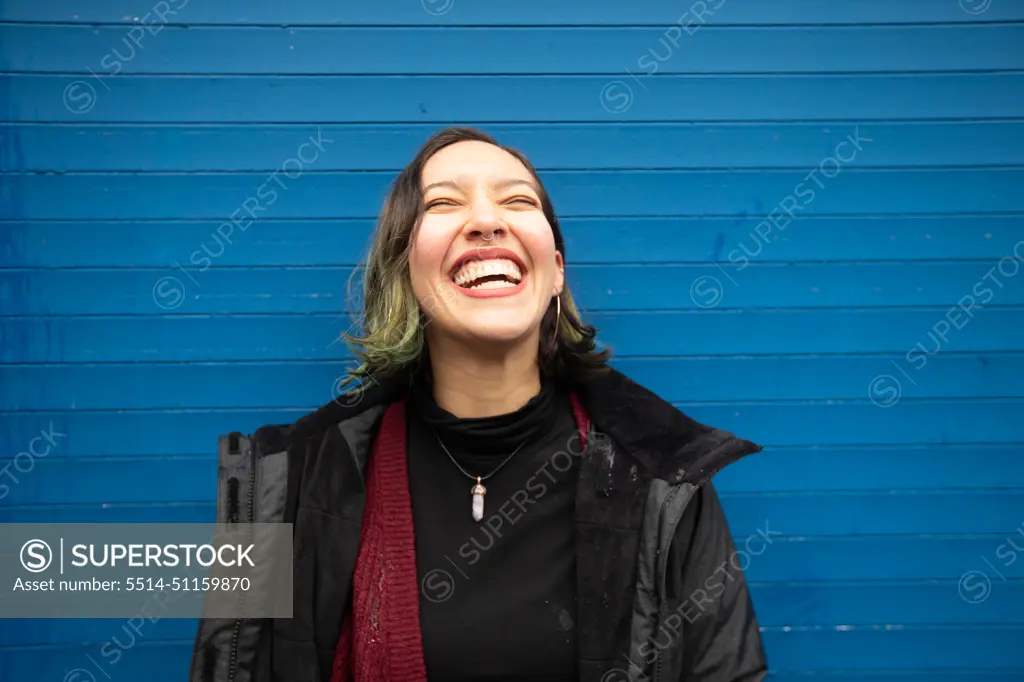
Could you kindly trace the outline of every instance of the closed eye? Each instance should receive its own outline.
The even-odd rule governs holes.
[[[530,197],[522,196],[517,196],[509,199],[507,203],[517,203],[522,204],[524,203],[535,208],[538,207],[538,202],[534,199]]]
[[[456,206],[457,204],[454,200],[448,199],[436,199],[427,203],[424,210],[429,210],[435,207],[440,206]]]

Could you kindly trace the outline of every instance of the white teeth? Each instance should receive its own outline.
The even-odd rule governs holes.
[[[513,261],[506,259],[495,259],[483,261],[470,261],[459,269],[452,277],[455,284],[459,286],[465,286],[474,281],[484,277],[501,275],[507,278],[511,282],[492,282],[504,286],[514,286],[522,280],[523,276],[521,270]],[[479,285],[471,288],[479,288],[483,285]]]

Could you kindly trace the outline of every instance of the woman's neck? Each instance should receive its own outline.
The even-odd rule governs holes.
[[[530,353],[531,344],[522,344],[506,352],[483,356],[460,344],[441,341],[431,344],[430,355],[434,398],[439,406],[459,418],[478,418],[510,413],[519,409],[540,392],[541,382],[535,346]]]

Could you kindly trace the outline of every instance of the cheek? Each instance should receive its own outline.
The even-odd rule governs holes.
[[[449,241],[443,231],[425,222],[418,231],[410,255],[410,274],[414,284],[418,282],[427,286],[440,276],[440,269],[446,255]]]
[[[557,268],[555,253],[556,253],[553,232],[545,220],[528,230],[520,231],[519,236],[521,242],[527,250],[533,263],[535,270],[547,277],[553,275]]]

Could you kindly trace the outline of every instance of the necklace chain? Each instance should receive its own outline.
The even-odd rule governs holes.
[[[528,439],[525,440],[509,455],[492,471],[488,474],[484,476],[474,476],[465,471],[465,470],[452,455],[444,444],[439,435],[435,432],[435,436],[443,450],[455,466],[466,476],[471,479],[479,481],[487,480],[494,475],[518,453],[526,443]]]

